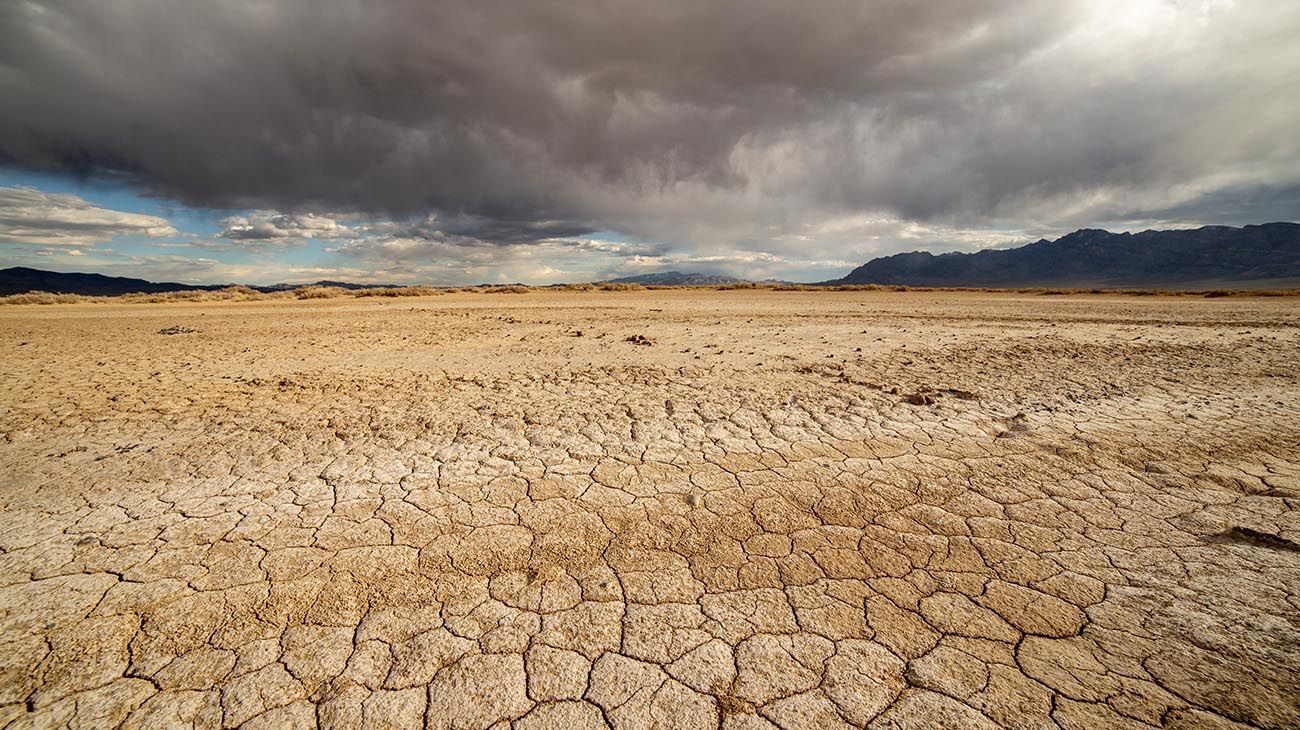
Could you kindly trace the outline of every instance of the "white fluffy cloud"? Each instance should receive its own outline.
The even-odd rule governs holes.
[[[96,206],[76,195],[48,193],[29,187],[0,187],[0,243],[72,246],[92,246],[126,234],[155,238],[179,235],[177,231],[166,219],[155,216],[113,210]]]

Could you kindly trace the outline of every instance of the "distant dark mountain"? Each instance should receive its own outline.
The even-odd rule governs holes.
[[[0,270],[0,295],[5,295],[35,291],[102,296],[110,296],[131,293],[158,293],[185,290],[209,290],[222,288],[218,286],[206,286],[168,282],[152,282],[140,279],[108,276],[90,273],[63,273],[20,267],[15,267]]]
[[[739,283],[743,280],[728,276],[689,272],[670,271],[625,277],[607,280],[611,283],[625,283],[647,285],[680,286],[706,286]]]
[[[262,286],[251,286],[250,288],[264,292],[270,292],[290,290],[308,286],[331,287],[353,290],[394,287],[398,285],[384,284],[361,284],[349,282],[326,280],[302,284],[280,283]]]
[[[1095,229],[1080,230],[1053,241],[1042,240],[1018,248],[935,255],[925,252],[914,252],[873,259],[834,284],[891,284],[950,287],[1022,287],[1041,286],[1100,287],[1201,287],[1265,285],[1271,281],[1285,287],[1300,284],[1300,223],[1272,223],[1242,227],[1208,226],[1193,230],[1150,231],[1117,234]]]
[[[189,290],[217,290],[230,285],[202,285],[171,282],[152,282],[142,279],[108,276],[90,273],[64,273],[19,267],[0,270],[0,296],[33,291],[39,291],[97,296],[113,296],[131,293],[158,293]],[[250,288],[264,292],[291,290],[306,286],[324,286],[351,289],[381,288],[389,285],[361,284],[323,280],[308,284],[292,284],[284,283],[265,286],[251,286]]]

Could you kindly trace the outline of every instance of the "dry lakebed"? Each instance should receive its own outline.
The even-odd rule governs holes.
[[[0,322],[0,726],[16,728],[357,728],[1297,728],[1300,716],[1300,299],[681,289],[616,292],[463,293],[392,299],[4,306]]]

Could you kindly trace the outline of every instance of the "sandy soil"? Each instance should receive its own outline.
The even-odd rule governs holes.
[[[9,727],[727,727],[1285,728],[1300,724],[1300,302],[1293,299],[1169,299],[852,292],[655,291],[606,293],[463,294],[398,300],[5,307],[0,317],[0,724]]]

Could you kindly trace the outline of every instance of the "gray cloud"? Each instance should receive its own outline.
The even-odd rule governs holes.
[[[357,216],[372,249],[409,257],[413,241],[519,246],[610,230],[743,266],[750,251],[784,260],[834,261],[936,242],[1002,241],[1010,227],[1030,235],[1114,221],[1249,222],[1252,216],[1295,218],[1300,172],[1300,104],[1293,90],[1300,73],[1300,5],[1259,0],[970,0],[928,3],[857,0],[716,2],[572,2],[295,0],[182,3],[22,0],[0,5],[0,160],[35,169],[122,176],[157,194],[195,205],[289,211],[226,224],[226,239],[247,243],[344,236],[346,231],[310,229],[306,215]],[[952,239],[917,240],[916,231],[953,232]]]
[[[308,214],[291,214],[259,210],[246,215],[230,216],[219,221],[221,227],[220,236],[233,241],[270,242],[307,238],[328,239],[349,235],[349,228],[328,216]]]

